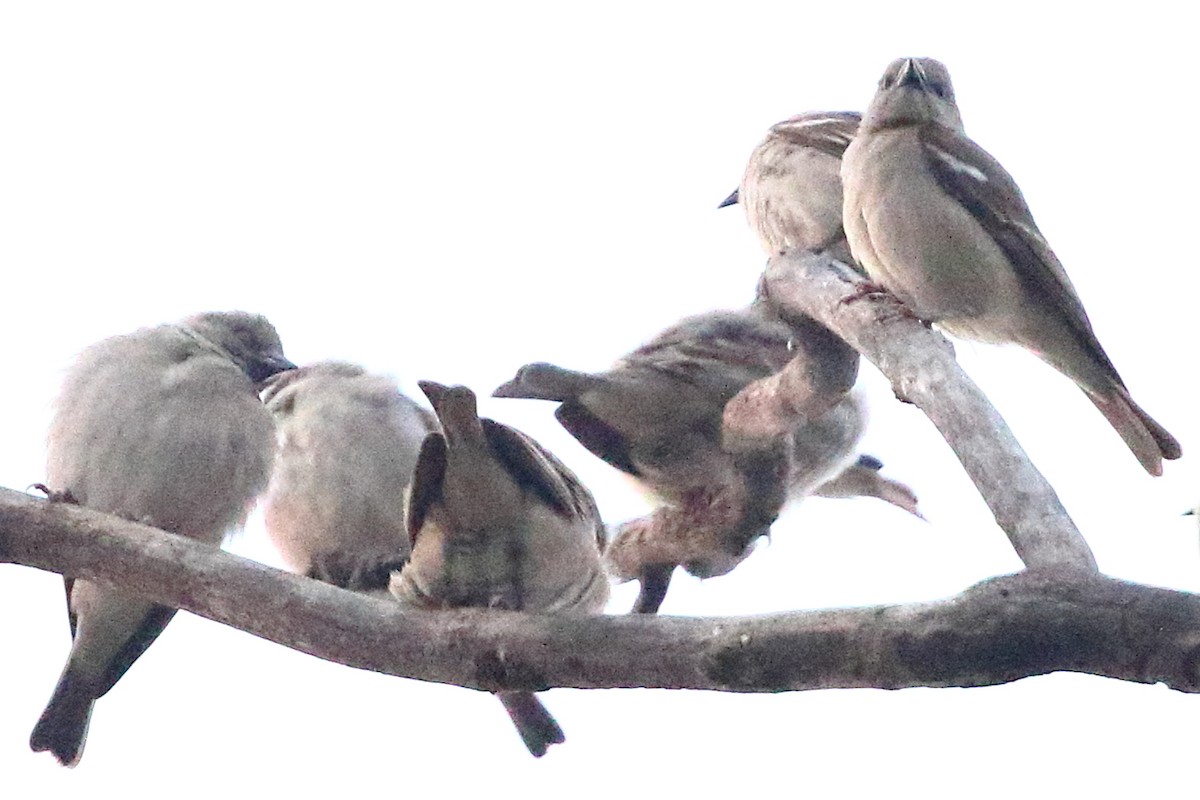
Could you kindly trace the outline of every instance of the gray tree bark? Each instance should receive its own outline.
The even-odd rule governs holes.
[[[653,687],[759,692],[848,687],[973,686],[996,684],[1062,669],[1142,682],[1162,682],[1182,691],[1200,691],[1200,596],[1132,584],[1078,571],[1030,571],[985,581],[950,599],[927,603],[723,618],[620,616],[575,617],[478,610],[416,612],[264,566],[203,544],[104,514],[0,489],[0,559],[115,585],[324,659],[393,675],[488,690],[511,689]]]

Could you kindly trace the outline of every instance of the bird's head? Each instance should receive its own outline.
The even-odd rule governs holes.
[[[940,62],[930,58],[899,58],[890,63],[879,82],[877,91],[863,120],[863,126],[871,130],[910,125],[937,123],[961,132],[963,127],[948,69]]]
[[[233,312],[208,312],[195,315],[185,320],[184,324],[195,333],[227,352],[232,359],[256,385],[279,372],[294,369],[296,365],[285,357],[280,339],[275,329],[267,319],[261,315],[237,311]]]

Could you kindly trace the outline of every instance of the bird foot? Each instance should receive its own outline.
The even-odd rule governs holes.
[[[353,556],[335,552],[331,552],[314,557],[305,577],[317,580],[352,591],[364,591],[387,590],[392,573],[401,570],[409,560],[404,555],[367,555]]]
[[[880,284],[869,281],[861,281],[856,284],[852,292],[845,297],[840,301],[840,305],[846,305],[863,300],[882,300],[886,298],[896,299],[891,293]]]
[[[880,284],[868,281],[864,281],[857,284],[852,292],[840,301],[839,305],[847,305],[864,300],[882,304],[879,316],[880,321],[899,318],[907,318],[916,320],[927,328],[932,328],[932,323],[922,319],[906,304]]]
[[[44,494],[47,501],[53,503],[66,503],[74,505],[79,505],[79,501],[74,496],[69,489],[60,491],[50,489],[45,483],[34,483],[27,487],[27,491],[31,489],[36,490]]]

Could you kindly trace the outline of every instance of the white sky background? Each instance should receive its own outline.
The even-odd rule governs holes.
[[[764,260],[739,210],[715,207],[738,182],[748,154],[771,123],[805,109],[862,109],[886,63],[898,55],[935,55],[950,66],[968,132],[1011,170],[1080,292],[1100,338],[1139,402],[1192,449],[1200,446],[1194,372],[1197,319],[1194,23],[1167,12],[1183,4],[1136,3],[1136,14],[1060,13],[1052,3],[1012,4],[988,16],[962,16],[962,4],[608,4],[589,13],[546,6],[304,3],[66,4],[5,4],[0,11],[0,256],[8,286],[0,322],[8,389],[0,402],[0,484],[18,489],[41,478],[50,402],[71,355],[94,340],[202,310],[242,308],[270,316],[295,362],[344,357],[398,376],[409,390],[419,377],[466,384],[485,394],[529,360],[597,370],[682,315],[747,302]],[[1076,794],[1144,796],[1194,786],[1196,699],[1155,687],[1063,674],[979,690],[832,691],[759,696],[654,691],[550,691],[544,698],[569,737],[539,762],[528,756],[498,703],[483,694],[352,671],[184,614],[97,707],[83,763],[72,772],[28,750],[27,737],[64,663],[69,638],[58,576],[0,565],[0,774],[5,796],[157,798],[165,792],[307,797],[338,791],[541,797],[584,781],[581,797],[624,794],[873,796],[911,790],[923,797]],[[863,365],[874,417],[863,447],[918,492],[928,525],[874,500],[812,500],[788,512],[759,551],[730,576],[706,582],[677,577],[665,613],[730,614],[940,598],[1020,564],[946,446],[917,410],[896,403],[883,379]],[[1109,575],[1200,591],[1200,559],[1194,522],[1179,517],[1200,495],[1195,455],[1151,480],[1079,390],[1023,351],[959,343],[958,352],[1062,498]],[[484,411],[533,433],[583,475],[612,523],[645,511],[639,495],[556,426],[549,403],[484,400]],[[261,530],[253,526],[232,548],[271,561]],[[628,609],[633,586],[618,589],[610,610]]]

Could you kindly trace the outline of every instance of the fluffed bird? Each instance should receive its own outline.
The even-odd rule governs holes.
[[[773,125],[762,142],[753,150],[739,188],[720,204],[719,208],[735,204],[743,205],[749,225],[770,257],[792,249],[826,251],[842,262],[853,265],[842,225],[843,200],[840,173],[842,155],[856,134],[861,115],[854,112],[806,112]]]
[[[215,312],[105,340],[84,349],[66,375],[56,405],[48,441],[47,482],[55,494],[91,508],[154,526],[216,546],[228,530],[241,522],[268,479],[272,459],[273,429],[271,418],[255,394],[255,383],[293,366],[284,356],[277,332],[264,317],[241,312]],[[65,577],[72,641],[69,658],[52,696],[30,737],[33,751],[49,751],[64,765],[75,766],[82,754],[94,702],[106,693],[164,629],[176,610],[89,581]]]
[[[393,381],[352,364],[331,361],[313,364],[274,376],[263,389],[263,401],[276,421],[278,446],[275,466],[264,502],[266,531],[290,570],[352,590],[386,592],[391,572],[401,567],[409,554],[409,541],[404,525],[404,498],[425,436],[438,427],[432,414],[401,393]]]
[[[811,358],[814,373],[835,355],[822,347],[812,348],[796,341],[796,330],[810,330],[813,336],[831,336],[822,329],[789,327],[758,303],[739,311],[717,311],[686,318],[626,356],[604,373],[582,373],[543,363],[524,365],[513,379],[496,390],[493,396],[558,401],[555,416],[568,432],[595,455],[630,476],[664,503],[651,517],[625,524],[610,544],[607,559],[618,580],[639,579],[643,590],[634,609],[648,614],[659,607],[676,564],[703,578],[725,574],[748,556],[753,542],[767,533],[787,498],[809,495],[853,465],[856,446],[865,426],[865,409],[856,393],[839,397],[823,415],[801,421],[793,432],[751,448],[727,446],[722,425],[725,405],[749,383],[777,372],[801,353]],[[837,361],[850,372],[850,381],[829,380],[830,386],[852,384],[856,361]]]
[[[1163,460],[1181,456],[1179,443],[1136,404],[1097,339],[1080,300],[1063,267],[1038,228],[1016,183],[997,161],[965,135],[948,70],[936,59],[900,58],[888,65],[855,139],[843,157],[844,222],[850,248],[871,279],[893,293],[921,319],[938,324],[954,335],[986,342],[1019,344],[1076,382],[1116,430],[1149,474],[1161,475]]]
[[[609,583],[600,559],[606,532],[591,494],[568,468],[530,437],[510,427],[478,415],[475,394],[463,386],[448,387],[427,381],[419,383],[441,424],[441,431],[428,434],[422,446],[410,491],[406,525],[413,546],[409,563],[392,578],[391,591],[403,604],[430,609],[471,607],[572,614],[600,613],[609,597]],[[497,693],[529,751],[538,757],[565,739],[562,730],[532,692],[506,691]]]

